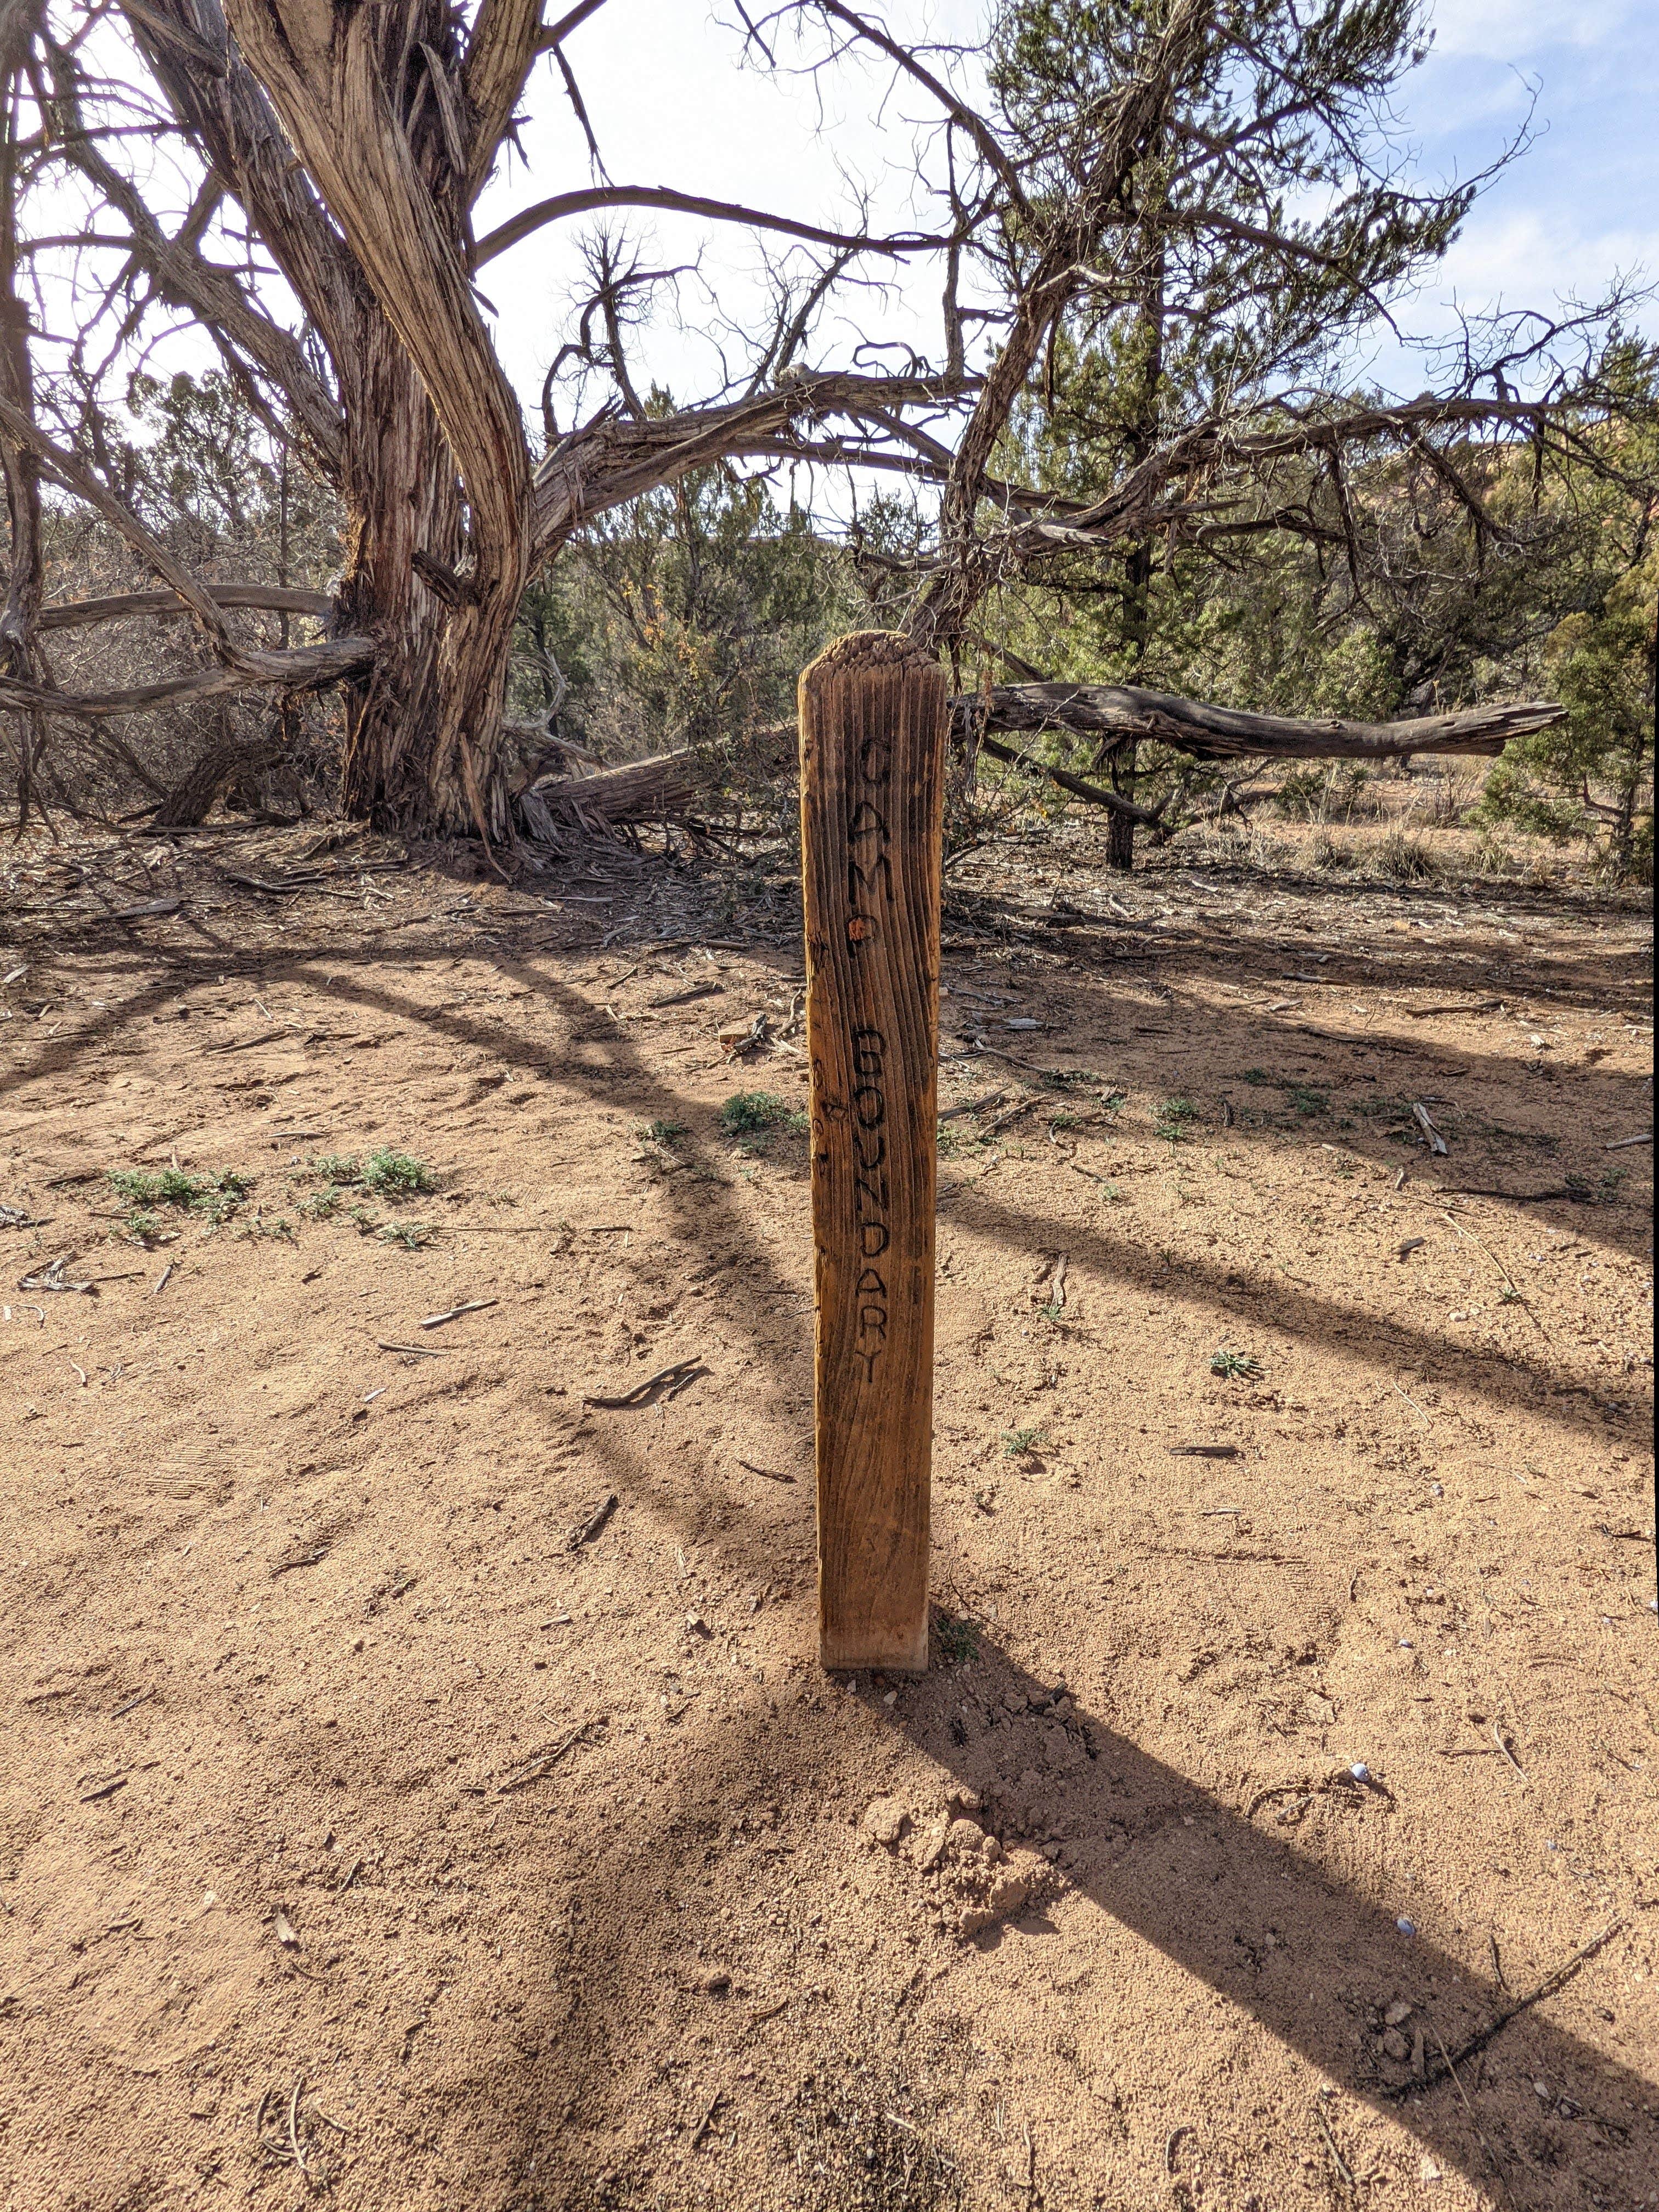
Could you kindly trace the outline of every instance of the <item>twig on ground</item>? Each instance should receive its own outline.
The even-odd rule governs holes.
[[[689,2148],[694,2151],[698,2148],[708,2131],[719,2106],[726,2099],[724,2090],[717,2090],[703,2113],[690,2141]]]
[[[422,1319],[418,1325],[423,1329],[434,1328],[469,1314],[491,1308],[500,1302],[493,1297],[460,1304],[450,1309]]]
[[[598,1716],[581,1722],[570,1730],[553,1746],[543,1751],[526,1755],[496,1786],[498,1794],[509,1794],[546,1778],[556,1764],[594,1729],[605,1728],[608,1723],[608,1716]]]
[[[614,1395],[588,1395],[581,1400],[585,1405],[610,1410],[634,1410],[655,1404],[659,1394],[669,1401],[677,1396],[699,1376],[709,1371],[697,1358],[679,1362],[652,1376],[624,1393]]]
[[[1445,2069],[1429,2071],[1424,2085],[1413,2084],[1382,2089],[1379,2094],[1394,2100],[1423,2086],[1431,2087],[1449,2076],[1450,2070],[1483,2051],[1510,2023],[1541,2001],[1557,1993],[1579,1970],[1625,1929],[1628,1923],[1623,1918],[1615,1922],[1561,1964],[1528,1993],[1499,2013],[1497,2018],[1465,2041],[1455,2052],[1447,2054]]]
[[[797,1477],[792,1474],[769,1469],[740,1459],[736,1462],[746,1471],[768,1480],[781,1483],[792,1485],[797,1482]]]
[[[1425,1426],[1432,1426],[1431,1419],[1417,1401],[1397,1383],[1391,1382],[1391,1387],[1419,1416],[1425,1422]]]
[[[1314,2110],[1326,2143],[1342,2183],[1351,2191],[1357,2188],[1356,2177],[1342,2154],[1321,2106],[1316,2102]]]
[[[1494,1743],[1498,1751],[1525,1784],[1528,1778],[1502,1738],[1499,1723],[1494,1721],[1492,1726],[1492,1733]]]
[[[619,1503],[617,1493],[611,1492],[605,1494],[584,1522],[571,1530],[567,1538],[567,1548],[574,1552],[592,1541],[602,1532]]]

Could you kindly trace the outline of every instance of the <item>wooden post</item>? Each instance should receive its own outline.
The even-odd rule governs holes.
[[[937,1039],[944,755],[949,709],[945,672],[903,636],[867,631],[838,640],[803,673],[799,685],[817,1312],[816,1438],[821,1657],[825,1668],[922,1671],[927,1665],[937,1133]]]

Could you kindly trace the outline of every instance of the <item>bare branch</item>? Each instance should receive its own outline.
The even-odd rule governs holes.
[[[892,257],[945,248],[948,239],[920,234],[894,236],[851,235],[742,205],[659,186],[603,185],[567,192],[540,202],[509,218],[478,241],[471,263],[475,270],[550,222],[602,209],[638,207],[690,215],[768,230],[843,251],[877,252]]]
[[[139,618],[167,618],[183,616],[188,610],[173,593],[163,592],[126,593],[88,600],[45,605],[40,610],[37,627],[44,632],[96,625],[113,621]],[[211,584],[202,587],[219,609],[254,610],[326,618],[331,612],[333,603],[326,594],[304,589],[240,583]]]
[[[1029,205],[1017,167],[999,142],[991,126],[938,76],[925,67],[914,52],[893,39],[884,28],[836,0],[812,0],[823,15],[848,27],[858,39],[884,54],[904,73],[929,92],[946,114],[967,133],[982,159],[1003,185],[1013,207],[1025,213]]]
[[[78,719],[109,719],[190,701],[197,702],[271,688],[294,692],[325,688],[372,665],[376,649],[370,639],[347,637],[283,653],[248,653],[241,668],[222,665],[128,690],[72,695],[0,677],[0,708],[21,708]]]

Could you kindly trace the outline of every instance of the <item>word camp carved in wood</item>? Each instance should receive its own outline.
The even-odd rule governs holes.
[[[799,686],[817,1309],[816,1426],[821,1656],[826,1668],[921,1670],[927,1666],[937,1116],[937,1039],[943,780],[949,702],[945,672],[902,637],[873,631],[842,638],[805,671]]]

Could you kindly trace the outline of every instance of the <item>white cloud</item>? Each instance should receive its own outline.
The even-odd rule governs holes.
[[[1516,62],[1553,47],[1600,48],[1609,46],[1634,27],[1634,0],[1437,0],[1432,9],[1436,54]]]

